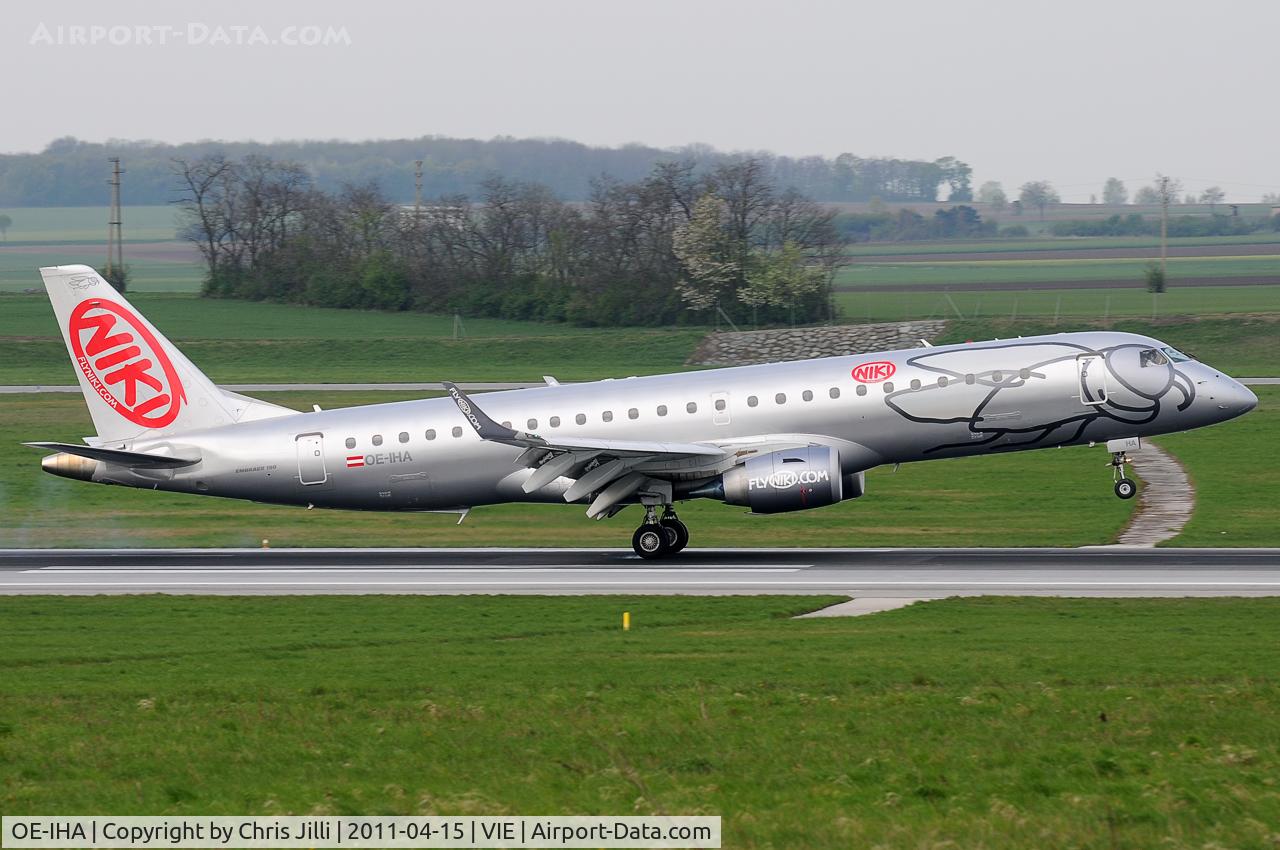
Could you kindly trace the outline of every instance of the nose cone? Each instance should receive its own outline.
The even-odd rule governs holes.
[[[1224,414],[1224,419],[1237,417],[1249,412],[1257,406],[1258,398],[1251,390],[1233,379],[1223,376],[1215,388],[1214,399],[1218,407]]]

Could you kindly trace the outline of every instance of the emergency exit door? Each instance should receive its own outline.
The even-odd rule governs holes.
[[[311,485],[323,484],[327,479],[327,471],[325,467],[323,451],[323,436],[319,434],[306,434],[297,436],[296,442],[299,477],[300,484]]]

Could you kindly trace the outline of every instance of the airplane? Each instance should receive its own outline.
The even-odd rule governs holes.
[[[1252,411],[1258,398],[1238,381],[1152,337],[1109,331],[1076,332],[882,352],[681,373],[537,387],[471,397],[450,382],[443,397],[329,410],[298,411],[219,388],[89,266],[68,264],[40,270],[97,433],[76,443],[32,442],[25,445],[56,452],[42,459],[43,470],[67,478],[148,489],[318,508],[465,513],[476,506],[513,502],[585,504],[587,517],[602,519],[638,504],[644,516],[631,541],[639,558],[674,556],[690,541],[675,504],[709,498],[764,514],[813,509],[864,496],[866,471],[881,465],[1066,446],[1106,444],[1116,496],[1132,499],[1138,487],[1124,469],[1143,438],[1220,423]]]

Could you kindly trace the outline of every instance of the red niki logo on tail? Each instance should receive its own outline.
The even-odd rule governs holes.
[[[184,391],[174,366],[152,333],[128,307],[122,304],[90,298],[79,303],[72,312],[69,321],[69,334],[75,362],[96,394],[117,412],[133,423],[148,428],[163,428],[175,420],[185,399]]]
[[[892,377],[896,370],[895,364],[888,361],[875,361],[860,364],[854,367],[851,372],[853,379],[861,383],[875,383],[882,382]]]

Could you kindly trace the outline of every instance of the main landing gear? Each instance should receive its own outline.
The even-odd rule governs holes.
[[[635,552],[643,559],[656,559],[673,555],[685,548],[689,540],[689,532],[687,526],[679,520],[672,507],[668,504],[659,520],[655,506],[645,505],[645,516],[643,524],[634,532],[632,541]]]
[[[1122,499],[1129,499],[1135,496],[1138,489],[1136,481],[1126,476],[1125,471],[1125,466],[1128,461],[1126,453],[1121,451],[1112,453],[1110,464],[1113,468],[1114,490],[1116,496]]]

